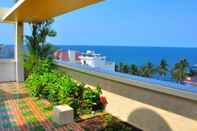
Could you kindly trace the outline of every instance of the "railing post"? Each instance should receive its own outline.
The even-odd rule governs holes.
[[[17,22],[16,23],[16,40],[15,49],[15,53],[16,69],[16,81],[17,83],[25,81],[24,80],[24,73],[23,60],[24,62],[23,57],[23,23]]]

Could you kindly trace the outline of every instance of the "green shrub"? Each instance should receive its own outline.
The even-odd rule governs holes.
[[[52,71],[53,68],[54,70],[52,59],[46,59],[44,60],[39,60],[37,64],[35,64],[32,70],[32,73],[39,73],[40,74],[47,73]]]
[[[54,69],[49,61],[45,60],[47,61],[42,61],[37,65],[35,67],[32,72],[28,77],[25,82],[26,87],[31,90],[31,95],[37,97],[42,97],[47,99],[56,105],[57,104],[67,104],[71,106],[74,109],[75,117],[86,111],[91,112],[92,108],[96,106],[97,111],[104,108],[100,102],[100,95],[102,94],[101,89],[99,86],[94,90],[88,87],[85,87],[85,85],[81,83],[79,84],[73,80],[70,76],[64,74]]]
[[[31,91],[31,95],[36,97],[40,97],[41,93],[41,89],[43,88],[42,85],[42,81],[40,80],[41,78],[40,79],[41,76],[35,73],[30,74],[32,75],[28,75],[30,76],[26,79],[25,83],[26,87],[28,87]]]
[[[100,92],[96,90],[94,90],[88,87],[89,88],[86,88],[83,95],[83,99],[86,106],[87,107],[92,108],[95,104],[99,103],[99,100]]]
[[[113,121],[113,117],[110,113],[109,115],[106,115],[105,120],[107,124],[108,125],[112,125]]]

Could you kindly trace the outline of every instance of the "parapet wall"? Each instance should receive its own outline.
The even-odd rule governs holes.
[[[106,109],[106,111],[125,121],[134,125],[146,131],[197,131],[197,94],[189,92],[167,88],[164,88],[159,85],[151,85],[147,83],[143,83],[136,81],[126,80],[108,75],[86,70],[84,70],[61,64],[57,64],[57,68],[62,71],[70,75],[75,79],[87,84],[94,86],[99,85],[103,88],[103,93],[107,98],[109,104]]]
[[[0,82],[5,82],[16,81],[16,72],[15,61],[11,59],[0,59]]]

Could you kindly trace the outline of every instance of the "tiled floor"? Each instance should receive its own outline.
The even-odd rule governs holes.
[[[38,100],[34,98],[28,96],[27,92],[25,90],[22,86],[17,86],[17,84],[15,83],[0,83],[0,131],[52,131],[82,131],[81,127],[77,124],[75,123],[64,126],[60,126],[52,122],[52,106],[48,103],[45,101]]]

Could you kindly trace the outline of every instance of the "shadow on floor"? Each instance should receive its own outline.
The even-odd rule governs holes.
[[[142,108],[138,109],[134,110],[136,111],[131,112],[128,118],[128,121],[132,123],[145,131],[173,131],[168,124],[160,115],[153,111],[148,109]]]

